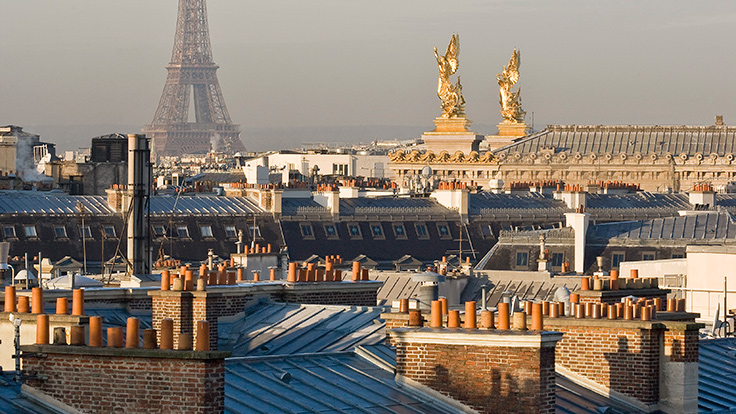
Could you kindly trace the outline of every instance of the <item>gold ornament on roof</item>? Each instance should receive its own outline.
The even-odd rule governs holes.
[[[435,56],[437,61],[439,73],[437,94],[441,101],[443,113],[441,118],[452,118],[464,116],[465,101],[462,95],[462,88],[459,75],[455,84],[451,83],[450,76],[456,73],[459,65],[459,35],[453,34],[444,56],[439,55],[436,46],[434,49]]]
[[[519,81],[520,54],[515,48],[510,60],[508,66],[504,66],[502,73],[496,75],[499,86],[499,100],[501,107],[501,113],[505,123],[523,123],[525,114],[521,107],[520,89],[516,92],[512,91],[513,86]]]

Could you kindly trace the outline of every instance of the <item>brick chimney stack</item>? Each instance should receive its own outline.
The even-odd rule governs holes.
[[[397,348],[396,364],[398,381],[444,400],[452,405],[451,399],[481,413],[555,413],[555,345],[562,337],[562,333],[538,331],[443,328],[423,328],[400,328],[392,330],[390,334]]]

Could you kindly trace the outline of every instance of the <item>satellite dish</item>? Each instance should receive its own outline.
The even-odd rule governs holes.
[[[432,176],[433,172],[430,166],[426,165],[428,166],[423,167],[422,171],[421,172],[421,176],[424,178],[429,178]]]

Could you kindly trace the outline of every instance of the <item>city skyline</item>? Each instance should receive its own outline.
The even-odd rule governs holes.
[[[304,4],[209,1],[208,11],[214,61],[220,66],[218,75],[233,122],[241,125],[243,142],[249,150],[276,149],[321,135],[330,141],[414,138],[433,128],[432,119],[442,113],[435,88],[437,74],[432,47],[444,48],[452,32],[461,35],[460,71],[472,130],[491,135],[500,120],[496,77],[515,47],[521,51],[521,96],[528,123],[533,121],[537,130],[548,124],[712,124],[715,115],[723,115],[727,125],[736,123],[735,86],[725,81],[736,58],[721,47],[736,19],[736,5],[715,1],[707,7],[686,2],[664,3],[611,2],[590,4],[582,1],[536,2],[470,2],[449,7],[439,2],[347,4],[332,1]],[[135,133],[153,118],[170,57],[176,19],[176,1],[150,3],[137,0],[119,4],[100,4],[91,1],[73,0],[59,4],[35,1],[2,4],[10,18],[0,42],[10,61],[0,72],[1,124],[18,124],[67,150],[89,145],[90,137],[114,132]],[[68,126],[86,126],[76,137]],[[134,130],[107,130],[106,127],[138,128]]]

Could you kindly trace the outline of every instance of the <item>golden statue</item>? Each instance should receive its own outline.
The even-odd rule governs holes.
[[[443,112],[442,118],[451,118],[464,116],[464,111],[465,101],[462,95],[462,89],[459,76],[455,85],[450,80],[450,76],[454,74],[457,70],[459,65],[459,36],[453,33],[450,43],[444,56],[439,55],[435,46],[434,50],[435,56],[438,64],[439,74],[437,95],[441,99]]]
[[[516,92],[512,91],[513,86],[519,81],[520,53],[515,49],[509,62],[508,66],[504,66],[503,72],[497,75],[497,80],[500,87],[500,94],[499,101],[502,107],[500,112],[504,119],[504,123],[523,123],[525,114],[521,107],[520,89]]]

